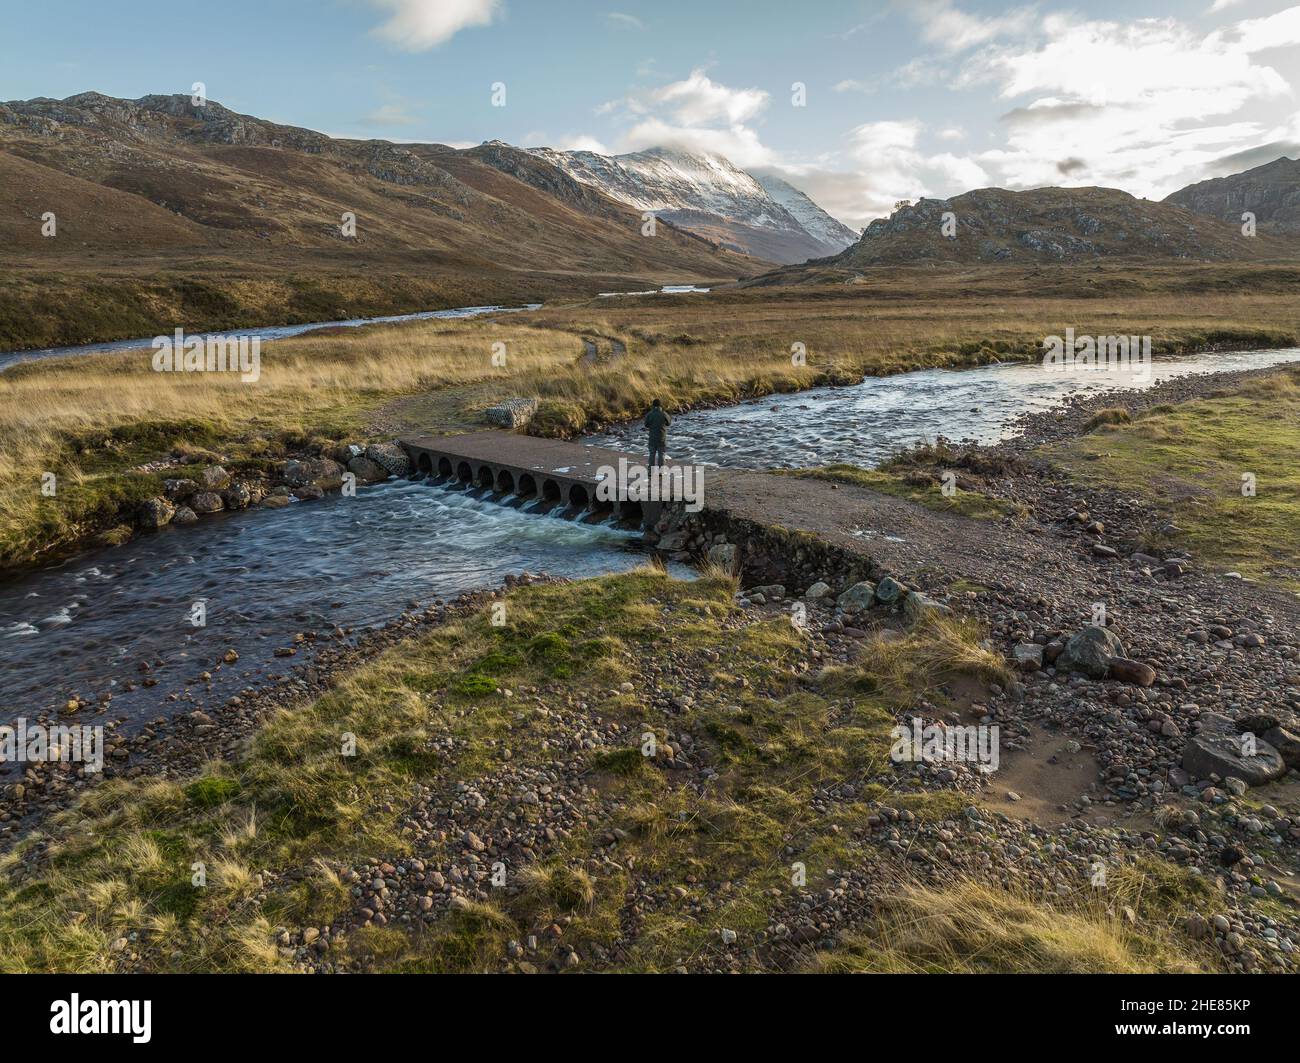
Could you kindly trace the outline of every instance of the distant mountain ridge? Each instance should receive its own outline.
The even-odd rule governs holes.
[[[946,200],[928,199],[900,207],[889,217],[871,222],[857,243],[832,258],[803,267],[787,267],[769,276],[775,281],[830,279],[875,266],[1009,264],[1044,262],[1080,263],[1108,259],[1224,261],[1293,256],[1296,244],[1270,236],[1244,237],[1240,224],[1233,225],[1171,205],[1139,199],[1115,188],[1047,188],[1019,191],[992,188],[978,189]]]
[[[1163,202],[1241,226],[1243,213],[1254,213],[1259,232],[1279,234],[1300,234],[1300,160],[1281,157],[1271,162],[1234,175],[1202,181],[1183,188],[1167,197]]]
[[[526,150],[580,181],[640,211],[648,211],[733,250],[785,264],[834,255],[854,243],[858,234],[826,213],[806,195],[777,176],[749,174],[720,155],[656,148],[612,157],[588,151],[561,151],[545,147]]]
[[[644,240],[637,212],[538,159],[515,150],[508,162],[483,149],[458,150],[444,145],[346,140],[237,113],[210,99],[198,106],[189,97],[153,95],[130,101],[90,92],[59,100],[46,98],[0,103],[0,246],[45,255],[72,255],[79,249],[125,255],[178,251],[257,254],[253,249],[301,249],[313,261],[341,265],[375,254],[469,276],[534,271],[665,279],[726,278],[756,272],[769,264],[731,254],[688,232],[664,225],[663,240]],[[39,220],[45,210],[58,215],[60,240],[43,240]],[[357,216],[355,237],[340,232],[344,213]]]

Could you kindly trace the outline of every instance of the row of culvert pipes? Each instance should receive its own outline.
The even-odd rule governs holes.
[[[621,524],[643,525],[646,515],[641,502],[622,500],[606,500],[595,497],[594,486],[549,474],[528,471],[484,461],[433,455],[425,451],[411,454],[416,473],[436,482],[489,491],[503,497],[512,495],[525,503],[535,499],[537,512],[548,512],[558,509],[570,511],[576,516],[586,513],[589,520],[613,520]]]

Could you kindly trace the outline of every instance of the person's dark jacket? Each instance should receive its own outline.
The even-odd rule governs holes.
[[[660,407],[652,407],[648,413],[644,422],[649,434],[649,441],[651,445],[662,447],[666,444],[666,431],[671,422],[669,415]]]

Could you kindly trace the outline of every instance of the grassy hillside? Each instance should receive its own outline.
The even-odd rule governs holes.
[[[991,188],[971,191],[948,200],[926,199],[899,208],[889,218],[872,221],[858,242],[837,256],[779,270],[766,279],[781,283],[813,282],[883,266],[925,265],[939,267],[980,264],[1023,267],[1030,264],[1169,263],[1172,259],[1187,263],[1294,259],[1300,255],[1300,245],[1292,238],[1267,235],[1244,237],[1239,220],[1236,225],[1170,204],[1139,199],[1114,188],[1043,188],[1017,192]]]
[[[0,244],[7,252],[0,279],[0,348],[57,345],[167,330],[303,320],[301,316],[257,318],[282,302],[293,316],[296,302],[365,314],[481,304],[509,292],[516,301],[538,301],[553,295],[688,280],[722,280],[759,272],[768,264],[726,251],[664,223],[653,238],[642,236],[640,214],[589,189],[573,190],[562,174],[537,159],[522,177],[508,175],[474,154],[434,145],[405,147],[380,141],[345,141],[232,113],[214,102],[195,108],[186,97],[149,97],[133,102],[85,93],[65,101],[38,100],[0,105]],[[167,287],[204,287],[215,306],[167,296]],[[250,275],[279,288],[273,297],[250,292]],[[56,215],[56,236],[42,234],[45,213]],[[294,300],[294,289],[314,287],[313,300]],[[19,282],[35,273],[44,278],[33,290]],[[355,218],[355,233],[343,232],[345,214]]]

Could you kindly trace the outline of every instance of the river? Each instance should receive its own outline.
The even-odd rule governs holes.
[[[409,321],[471,318],[494,313],[514,313],[539,309],[542,304],[531,304],[523,307],[513,308],[493,306],[459,308],[368,318],[359,318],[303,324],[237,329],[210,333],[204,332],[187,334],[200,337],[217,336],[235,338],[256,336],[263,342],[287,338],[324,328],[354,328],[368,325],[396,323]],[[15,365],[36,360],[110,353],[151,347],[154,340],[150,337],[35,350],[0,352],[0,373]]]
[[[873,467],[900,448],[942,436],[956,442],[994,443],[1014,432],[1017,418],[1054,407],[1073,396],[1090,396],[1113,390],[1147,387],[1180,376],[1255,368],[1300,360],[1300,348],[1265,351],[1205,353],[1156,359],[1148,365],[1150,379],[1143,381],[1126,372],[1048,372],[1039,363],[1007,363],[967,369],[914,371],[885,377],[869,377],[857,385],[771,396],[720,409],[675,414],[669,434],[669,455],[676,461],[753,468],[800,468],[842,463]],[[583,440],[591,444],[642,452],[646,430],[635,421]]]
[[[217,705],[246,685],[306,663],[310,653],[279,659],[273,653],[300,632],[377,626],[396,617],[414,600],[426,605],[470,589],[499,585],[504,575],[526,570],[580,578],[625,569],[641,562],[637,535],[627,530],[522,511],[482,492],[413,481],[364,488],[352,499],[336,495],[314,503],[218,515],[188,527],[172,527],[0,585],[0,653],[5,681],[0,723],[61,706],[73,694],[89,699],[113,692],[112,714],[132,721]],[[843,462],[873,465],[898,446],[939,436],[988,442],[1006,436],[1017,416],[1056,405],[1069,396],[1136,384],[1119,374],[1057,375],[1031,365],[1002,365],[955,371],[922,371],[866,380],[859,385],[777,396],[728,408],[682,414],[674,418],[669,448],[679,460],[752,467],[791,467]],[[1300,350],[1191,355],[1156,362],[1150,380],[1300,360]],[[644,429],[630,425],[585,441],[640,452]],[[150,662],[157,686],[127,691],[143,660]],[[192,625],[191,608],[206,599],[206,627]],[[239,653],[238,665],[216,667],[230,648]],[[211,687],[193,681],[204,670],[213,674]]]

